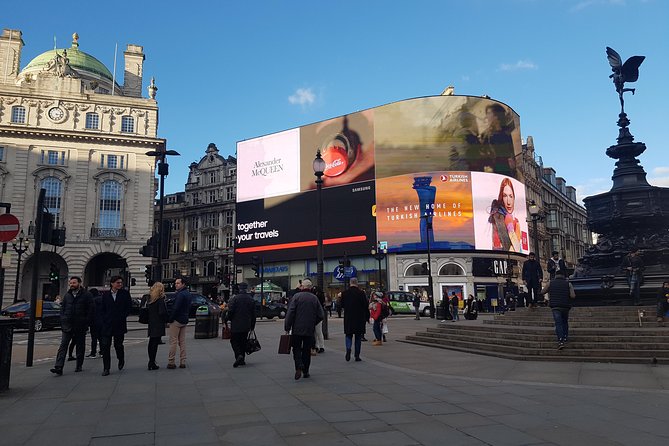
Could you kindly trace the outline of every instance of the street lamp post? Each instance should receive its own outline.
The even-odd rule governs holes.
[[[145,152],[147,156],[155,157],[158,162],[158,173],[160,177],[159,206],[158,238],[157,259],[157,263],[154,275],[154,279],[159,281],[163,279],[162,268],[163,252],[163,244],[164,230],[163,226],[164,214],[164,188],[165,178],[169,173],[169,166],[166,160],[166,155],[175,156],[179,156],[180,154],[173,150],[167,150],[164,146],[161,150]]]
[[[20,272],[22,256],[28,249],[30,240],[24,234],[23,230],[21,230],[18,237],[12,242],[12,246],[18,257],[14,295],[13,301],[15,304],[18,300],[18,296],[20,277]]]
[[[433,214],[427,212],[420,217],[425,219],[426,244],[427,252],[427,263],[428,285],[428,294],[430,309],[430,318],[435,318],[435,310],[433,294],[433,284],[431,258],[431,249],[430,240],[432,236],[432,222]]]
[[[534,252],[538,263],[540,258],[539,247],[538,226],[538,222],[542,217],[539,207],[533,199],[529,206],[529,211],[531,218],[533,226],[534,240]]]
[[[317,149],[316,156],[313,162],[313,170],[316,177],[315,181],[317,188],[317,268],[317,285],[319,292],[325,293],[324,287],[323,254],[323,242],[322,219],[322,186],[323,182],[322,177],[326,168],[326,164],[321,155],[320,149]],[[327,312],[323,312],[325,316],[322,324],[324,339],[328,340],[328,335]]]
[[[386,257],[387,253],[387,248],[381,249],[380,243],[377,247],[372,247],[371,251],[371,255],[378,261],[378,281],[379,287],[378,285],[379,290],[384,290],[381,272],[382,269],[381,264],[382,260]]]

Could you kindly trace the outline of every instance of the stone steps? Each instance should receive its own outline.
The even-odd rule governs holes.
[[[523,309],[501,315],[494,315],[492,319],[451,323],[443,323],[405,338],[404,342],[471,353],[483,354],[517,360],[640,363],[669,363],[669,328],[656,326],[654,307],[599,307],[593,308],[583,307],[573,309],[570,315],[570,341],[564,349],[558,351],[551,311],[547,308]],[[640,310],[644,313],[641,328],[638,320]]]

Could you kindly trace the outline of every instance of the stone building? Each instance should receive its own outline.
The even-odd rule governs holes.
[[[129,44],[124,53],[123,85],[118,84],[109,69],[96,58],[80,49],[78,36],[75,32],[70,48],[51,49],[37,56],[21,69],[21,55],[24,44],[21,31],[5,29],[0,37],[0,202],[11,203],[11,213],[17,216],[25,233],[35,217],[37,198],[42,187],[46,190],[45,206],[55,217],[55,225],[66,229],[66,244],[62,247],[43,245],[39,266],[32,261],[32,248],[24,255],[19,280],[19,297],[28,299],[33,268],[39,268],[38,294],[42,295],[64,293],[69,275],[81,276],[87,287],[105,287],[113,274],[141,276],[145,261],[137,251],[151,234],[153,213],[140,212],[153,202],[156,188],[154,177],[154,158],[146,155],[147,151],[164,150],[166,141],[157,137],[158,107],[155,97],[157,88],[152,80],[148,88],[148,98],[142,97],[144,52],[141,46]],[[14,293],[17,262],[15,254],[4,271],[3,304],[10,302]],[[49,271],[57,267],[60,281],[49,281]],[[145,281],[138,281],[136,294],[146,292]],[[11,243],[7,250],[10,255],[14,254]]]
[[[188,181],[185,186],[185,192],[165,195],[164,219],[171,221],[171,234],[169,242],[169,259],[164,260],[163,273],[163,280],[169,288],[173,283],[175,278],[181,275],[188,276],[191,282],[191,290],[209,296],[229,296],[230,285],[233,280],[234,267],[233,256],[235,214],[236,174],[237,162],[233,156],[221,157],[215,144],[210,143],[200,161],[190,163]],[[156,206],[155,219],[158,220],[158,206]]]

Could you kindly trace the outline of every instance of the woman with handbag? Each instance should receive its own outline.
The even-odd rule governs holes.
[[[148,370],[156,370],[160,368],[156,363],[157,350],[161,340],[161,337],[165,335],[165,325],[167,321],[167,310],[165,302],[165,298],[164,285],[160,282],[155,282],[151,288],[147,300],[141,304],[148,309],[148,335],[149,339],[148,348],[148,353],[149,359],[148,366]]]

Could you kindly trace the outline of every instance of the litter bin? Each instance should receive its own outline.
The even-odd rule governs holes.
[[[195,339],[205,339],[211,337],[211,321],[209,308],[206,306],[201,306],[197,308],[196,313],[195,328],[194,335]]]
[[[439,302],[439,303],[436,307],[436,319],[439,320],[448,320],[452,319],[452,317],[448,309],[448,307]]]
[[[0,317],[0,391],[5,391],[9,389],[13,338],[13,332],[16,322],[15,320],[7,317]]]

